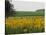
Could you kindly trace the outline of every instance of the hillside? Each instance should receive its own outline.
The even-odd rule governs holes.
[[[38,9],[40,10],[36,10],[35,12],[31,11],[32,12],[28,11],[16,11],[16,14],[14,15],[19,16],[44,16],[45,12],[44,11],[46,10],[42,9]]]

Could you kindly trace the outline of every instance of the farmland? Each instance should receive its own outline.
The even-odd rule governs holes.
[[[10,17],[7,19],[6,20],[6,29],[7,27],[6,32],[8,33],[31,33],[35,32],[33,33],[38,32],[43,32],[44,30],[44,17],[42,16],[26,16],[22,17]],[[8,31],[9,31],[10,32],[8,32]]]
[[[5,22],[7,23],[5,23],[6,31],[5,30],[6,34],[12,34],[10,33],[14,34],[18,34],[27,33],[35,33],[44,32],[44,11],[40,12],[42,11],[38,12],[16,12],[16,15],[12,17],[11,16],[7,18],[6,18]]]

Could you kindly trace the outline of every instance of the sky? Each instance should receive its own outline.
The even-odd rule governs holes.
[[[10,2],[14,5],[14,9],[17,11],[34,11],[38,9],[44,9],[44,3],[40,2],[36,2],[26,1],[18,1],[12,0],[12,2]]]

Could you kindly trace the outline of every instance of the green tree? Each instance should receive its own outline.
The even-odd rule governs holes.
[[[10,2],[9,0],[5,0],[5,17],[9,18],[7,17],[12,16],[14,16],[15,12],[13,8],[13,6]]]

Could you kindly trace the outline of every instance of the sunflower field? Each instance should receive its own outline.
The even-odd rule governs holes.
[[[13,33],[11,34],[17,33],[15,34],[26,33],[33,33],[44,32],[44,16],[23,16],[19,17],[18,16],[14,17],[10,17],[6,18],[6,24],[5,22],[6,28],[6,33],[10,34]]]

